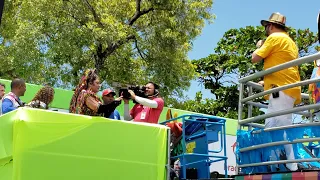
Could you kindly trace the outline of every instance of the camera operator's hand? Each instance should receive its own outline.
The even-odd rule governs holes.
[[[129,94],[130,93],[132,101],[133,100],[134,100],[136,96],[134,92],[132,90],[128,90]]]

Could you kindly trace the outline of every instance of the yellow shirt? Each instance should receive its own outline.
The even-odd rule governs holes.
[[[289,37],[287,33],[283,32],[279,32],[270,34],[260,49],[256,50],[256,54],[264,59],[264,70],[296,59],[298,58],[298,49],[294,41]],[[295,83],[300,81],[300,76],[299,71],[297,66],[295,66],[264,76],[264,90],[268,90],[273,87],[271,85],[281,86],[290,84]],[[289,89],[282,91],[286,94],[296,99],[295,104],[299,104],[301,101],[301,87],[297,87]],[[269,96],[266,96],[266,99],[269,99]]]

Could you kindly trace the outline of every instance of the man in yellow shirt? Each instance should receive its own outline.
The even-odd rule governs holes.
[[[258,49],[252,54],[252,61],[254,64],[263,60],[264,64],[264,70],[296,59],[298,58],[298,49],[296,43],[287,35],[287,28],[285,25],[286,17],[279,13],[273,13],[268,20],[262,20],[261,23],[265,28],[266,33],[268,37],[265,42],[259,41],[257,44]],[[301,103],[301,88],[299,87],[289,89],[285,90],[266,96],[266,99],[269,100],[268,113],[294,108],[294,104]],[[277,87],[299,82],[300,78],[298,67],[296,66],[264,76],[264,90],[268,90],[274,87]],[[265,119],[265,128],[284,126],[292,124],[292,114],[279,116]],[[287,159],[294,159],[292,145],[285,145]],[[286,166],[293,171],[297,170],[297,163],[291,163]],[[287,139],[286,134],[284,132],[284,139]]]

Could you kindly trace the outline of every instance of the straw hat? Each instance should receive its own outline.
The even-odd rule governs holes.
[[[270,23],[278,24],[286,28],[285,24],[286,22],[286,17],[278,12],[275,12],[274,14],[273,12],[269,18],[269,20],[261,20],[262,27],[263,26],[265,26]]]

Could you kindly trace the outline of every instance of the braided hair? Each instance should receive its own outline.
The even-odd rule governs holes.
[[[54,90],[53,88],[49,86],[44,86],[46,87],[41,88],[36,94],[34,98],[33,97],[32,101],[38,101],[42,102],[46,104],[46,108],[47,110],[49,108],[49,104],[53,101],[54,97]]]
[[[70,113],[75,113],[76,111],[77,100],[82,90],[87,90],[89,88],[89,84],[92,84],[97,78],[98,80],[98,76],[95,69],[87,69],[84,74],[80,80],[79,84],[76,87],[74,93],[70,102],[70,107],[69,109]]]

